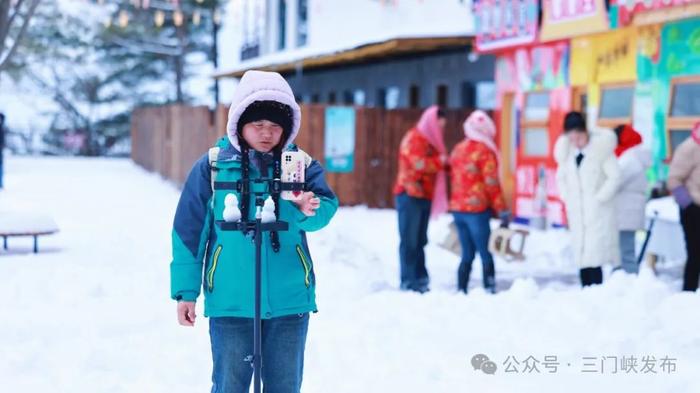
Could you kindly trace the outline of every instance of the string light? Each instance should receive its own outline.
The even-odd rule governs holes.
[[[154,21],[156,26],[158,27],[162,27],[164,23],[165,19],[165,13],[161,10],[159,10],[155,12],[154,17]]]
[[[182,11],[178,10],[176,10],[173,14],[173,21],[175,25],[176,26],[180,26],[183,24],[184,18]]]
[[[221,22],[221,14],[219,10],[217,9],[216,9],[213,14],[213,17],[212,17],[214,24],[219,25]]]
[[[124,28],[128,26],[129,21],[129,17],[127,12],[125,11],[127,10],[121,10],[119,14],[119,26],[122,28]]]
[[[108,29],[111,27],[112,23],[112,21],[110,17],[108,17],[103,23],[104,27]]]
[[[192,21],[195,26],[199,26],[199,25],[201,21],[201,15],[199,10],[195,10],[192,16]]]

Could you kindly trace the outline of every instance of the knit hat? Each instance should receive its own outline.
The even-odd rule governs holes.
[[[282,141],[286,141],[289,137],[292,131],[293,123],[293,114],[292,110],[288,105],[275,101],[256,101],[249,105],[240,116],[237,126],[237,132],[240,139],[243,128],[246,124],[262,120],[268,120],[281,126],[283,130]]]

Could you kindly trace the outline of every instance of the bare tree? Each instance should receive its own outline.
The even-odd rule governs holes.
[[[22,39],[26,33],[29,23],[35,12],[41,0],[0,0],[0,72],[9,65],[9,61],[17,50]]]

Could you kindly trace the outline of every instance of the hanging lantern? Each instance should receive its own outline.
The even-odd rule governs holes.
[[[109,29],[111,27],[112,23],[111,17],[108,17],[103,23],[105,28]]]
[[[140,8],[140,0],[131,0],[131,4],[136,8]]]
[[[213,18],[212,18],[215,25],[220,25],[221,21],[221,14],[219,10],[215,10],[213,14]]]
[[[199,26],[199,25],[201,21],[201,15],[199,10],[195,10],[192,16],[192,21],[195,26]]]
[[[205,0],[196,0],[197,3],[202,4],[204,1]]]
[[[149,9],[150,5],[150,0],[142,0],[142,7],[145,9]]]
[[[162,27],[164,23],[165,19],[165,13],[161,10],[157,10],[154,15],[154,20],[156,27]]]
[[[118,19],[119,21],[119,26],[122,28],[124,28],[128,26],[129,21],[129,17],[127,12],[125,11],[127,10],[123,10],[121,11],[120,11]]]
[[[173,21],[176,27],[177,25],[178,27],[182,25],[184,21],[184,16],[182,12],[183,11],[177,10],[173,13]]]

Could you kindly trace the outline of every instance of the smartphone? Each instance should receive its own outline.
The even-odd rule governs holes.
[[[300,152],[288,151],[290,152],[283,152],[281,159],[281,181],[284,183],[303,183],[305,180],[305,167],[306,169],[304,153]],[[282,191],[281,194],[282,199],[289,200],[297,200],[301,199],[303,191],[299,190],[300,191]]]

